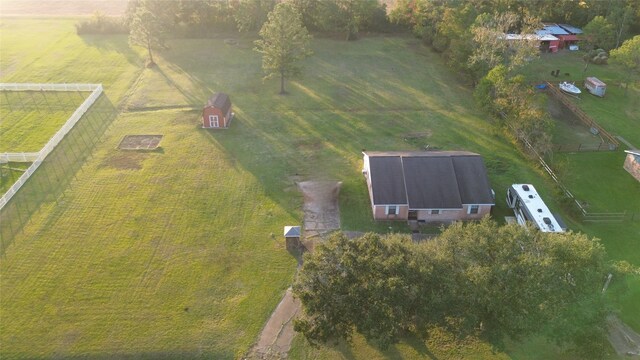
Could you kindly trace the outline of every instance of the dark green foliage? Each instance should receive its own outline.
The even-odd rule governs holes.
[[[519,141],[530,144],[539,154],[545,154],[551,150],[551,132],[553,124],[548,113],[538,103],[545,103],[537,98],[541,94],[536,94],[530,85],[525,83],[522,76],[517,76],[510,78],[506,66],[498,65],[489,72],[480,82],[474,92],[474,97],[481,107],[495,116],[511,135]]]
[[[229,2],[216,1],[212,0],[180,0],[175,3],[177,8],[174,17],[175,24],[177,29],[177,35],[187,37],[206,37],[214,35],[218,32],[223,31],[232,31],[236,30],[236,22],[234,16],[235,10]]]
[[[240,0],[235,10],[234,15],[239,33],[240,32],[254,31],[260,29],[267,20],[269,14],[274,8],[276,4],[276,0]]]
[[[583,42],[593,49],[600,48],[607,50],[614,48],[615,44],[615,28],[604,16],[595,16],[583,29],[584,33],[582,36]]]
[[[403,332],[410,331],[419,336],[427,336],[430,326],[443,326],[460,335],[478,333],[498,344],[506,337],[515,338],[533,334],[545,335],[561,343],[585,344],[591,342],[590,351],[603,341],[604,308],[600,292],[603,277],[607,272],[604,249],[597,240],[578,233],[548,234],[515,225],[499,226],[493,221],[486,219],[478,223],[451,225],[437,238],[426,243],[416,244],[398,235],[383,237],[372,233],[351,241],[339,233],[316,248],[315,253],[306,255],[304,265],[292,289],[304,306],[304,314],[296,323],[295,328],[314,344],[340,339],[349,339],[355,330],[383,347],[397,341]]]
[[[170,14],[172,2],[165,0],[139,0],[131,21],[129,39],[130,44],[142,46],[146,47],[149,54],[148,65],[154,64],[152,49],[160,49],[165,48],[165,41],[171,25]]]
[[[123,18],[115,17],[110,17],[100,12],[96,12],[90,19],[81,21],[75,24],[77,35],[91,34],[128,34],[129,29]]]
[[[370,233],[351,241],[342,234],[338,233],[316,249],[314,255],[305,257],[303,268],[293,288],[296,295],[304,303],[306,316],[295,322],[295,329],[301,332],[313,343],[322,343],[330,340],[349,339],[354,329],[383,347],[396,343],[404,331],[413,329],[428,322],[430,294],[435,287],[432,264],[420,253],[415,252],[409,239],[396,236],[384,239],[376,234]]]
[[[374,0],[328,0],[318,2],[317,7],[315,24],[322,30],[328,32],[333,32],[337,31],[345,34],[345,40],[353,40],[357,39],[359,31],[368,25],[371,26],[374,20],[374,15],[377,9],[381,8],[380,2]]]
[[[281,84],[280,93],[284,95],[285,91],[284,83],[286,78],[288,78],[300,75],[301,69],[299,61],[312,54],[309,45],[311,38],[307,30],[302,24],[300,16],[295,7],[288,3],[279,3],[268,16],[268,22],[264,23],[260,32],[261,39],[255,41],[256,51],[262,54],[262,66],[266,79],[276,76],[280,76]]]

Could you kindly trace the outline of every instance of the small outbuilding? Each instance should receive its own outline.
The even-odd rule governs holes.
[[[286,248],[290,250],[296,250],[302,248],[302,244],[300,240],[301,234],[301,226],[284,226],[284,235],[286,244]]]
[[[632,175],[636,180],[640,181],[640,150],[624,150],[627,155],[624,164],[624,169]]]
[[[202,116],[203,128],[228,128],[233,116],[231,100],[227,94],[223,93],[215,93],[208,101],[203,110]]]
[[[592,94],[600,97],[604,97],[606,90],[606,84],[600,80],[594,77],[587,77],[584,82],[584,87]]]

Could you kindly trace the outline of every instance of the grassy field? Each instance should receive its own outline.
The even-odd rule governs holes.
[[[52,92],[20,91],[16,92],[0,91],[0,140],[0,152],[38,152],[68,119],[90,93],[88,92]]]
[[[0,261],[0,358],[92,357],[167,358],[237,358],[247,351],[294,276],[296,260],[285,250],[281,227],[302,222],[302,200],[294,182],[304,180],[333,179],[344,182],[339,199],[343,229],[388,231],[388,225],[371,221],[365,183],[361,173],[361,150],[411,150],[429,148],[475,151],[483,155],[498,202],[494,215],[499,219],[509,213],[501,197],[512,182],[531,182],[550,200],[555,192],[548,179],[528,161],[476,110],[469,89],[457,83],[436,54],[431,53],[410,37],[373,37],[351,42],[314,39],[315,56],[307,60],[304,79],[288,83],[289,95],[279,97],[277,81],[261,82],[260,61],[248,39],[241,39],[238,46],[225,45],[222,39],[174,41],[158,58],[158,68],[142,69],[139,53],[128,48],[124,37],[76,37],[71,21],[2,20],[0,51],[9,53],[11,66],[2,61],[0,81],[103,82],[109,100],[121,111],[57,201],[47,200],[9,247]],[[514,344],[506,352],[495,353],[489,344],[476,339],[454,340],[447,333],[437,332],[425,342],[411,338],[383,353],[357,337],[355,344],[313,349],[297,337],[290,358],[496,358],[560,358],[555,349],[543,343],[545,351],[530,352],[527,344]],[[200,108],[216,90],[230,93],[236,115],[228,131],[201,130]],[[115,148],[126,134],[164,134],[160,149],[152,152],[123,152]],[[40,47],[42,33],[67,50]],[[392,231],[406,231],[405,225],[393,224]],[[56,54],[58,61],[45,62]],[[606,246],[615,240],[603,238]],[[620,304],[631,304],[626,296]]]

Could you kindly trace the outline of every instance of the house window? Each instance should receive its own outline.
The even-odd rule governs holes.
[[[479,205],[470,205],[468,209],[468,214],[478,214],[479,212]]]
[[[433,215],[438,215],[440,214],[440,210],[438,209],[432,209],[431,211],[430,209],[430,214]]]
[[[398,206],[386,206],[386,215],[397,215],[399,212]]]
[[[210,127],[219,127],[219,119],[217,115],[210,115],[209,118],[210,123]]]

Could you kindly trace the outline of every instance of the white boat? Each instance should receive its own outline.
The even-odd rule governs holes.
[[[559,88],[563,91],[570,94],[576,95],[581,94],[581,90],[572,83],[566,82],[566,81],[559,84]]]

